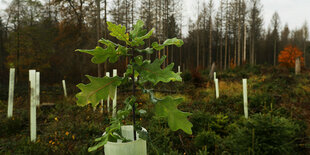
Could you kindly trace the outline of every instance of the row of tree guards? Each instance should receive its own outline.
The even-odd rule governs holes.
[[[40,104],[40,73],[35,70],[29,70],[30,93],[30,133],[31,141],[34,142],[36,141],[36,108],[41,105]],[[8,108],[7,117],[10,118],[13,116],[13,108],[14,92],[15,72],[15,68],[10,68],[9,87],[8,104]],[[113,100],[112,117],[116,117],[117,96],[117,88],[115,91],[115,96]],[[62,82],[64,93],[64,97],[66,98],[68,97],[67,93],[66,84],[65,80],[62,80]],[[107,103],[107,107],[108,115],[110,112],[110,97],[108,97]],[[117,70],[113,68],[113,77],[117,76]],[[101,111],[103,114],[103,99],[101,102]],[[106,72],[106,76],[110,78],[110,72]],[[180,67],[179,65],[178,68],[178,72],[181,72]]]
[[[247,88],[247,79],[243,79],[243,92],[244,108],[244,112],[245,118],[248,118],[248,105]],[[219,98],[219,84],[218,80],[216,76],[216,72],[215,71],[213,77],[214,75],[215,90],[215,94],[216,98]],[[296,75],[300,74],[301,70],[301,64],[299,56],[297,59],[296,57],[295,64],[295,73]]]
[[[30,95],[30,138],[32,142],[35,142],[36,140],[36,132],[36,109],[39,105],[40,107],[40,72],[38,72],[35,70],[29,70],[29,75]],[[10,68],[9,87],[8,105],[8,109],[7,116],[9,118],[13,117],[13,108],[14,92],[15,72],[15,68]],[[65,87],[65,82],[63,79],[63,84],[65,97],[67,97],[66,86]]]
[[[30,133],[31,141],[36,141],[36,107],[41,105],[40,104],[40,73],[35,70],[29,70],[30,93]],[[8,108],[7,117],[9,118],[13,116],[13,106],[14,92],[15,72],[15,68],[10,68],[9,87],[8,104]],[[243,92],[244,108],[244,112],[245,118],[248,118],[248,107],[247,86],[247,79],[243,79]],[[215,97],[218,98],[220,97],[219,92],[219,81],[216,76],[216,72],[214,72],[213,78],[214,76],[215,90]],[[115,96],[113,100],[112,109],[112,117],[115,117],[116,113],[117,99],[117,88],[115,91]],[[298,57],[295,62],[295,74],[299,74],[301,69],[300,68],[300,60]],[[67,92],[65,80],[62,80],[63,87],[64,93],[64,97],[67,98]],[[107,109],[108,115],[110,112],[110,97],[108,97],[107,104]],[[117,70],[113,68],[113,77],[117,76]],[[101,102],[101,113],[103,113],[103,99]],[[106,72],[106,76],[110,78],[110,72]],[[180,74],[181,70],[181,68],[179,65],[178,67],[178,71]]]
[[[243,93],[244,109],[244,115],[247,120],[248,118],[248,104],[247,89],[247,79],[243,79]],[[215,90],[215,95],[218,100],[219,97],[219,84],[218,80],[216,76],[216,72],[214,72],[214,76]]]

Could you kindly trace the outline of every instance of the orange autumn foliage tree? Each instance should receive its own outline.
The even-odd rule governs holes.
[[[303,52],[299,50],[296,46],[289,45],[285,47],[283,51],[281,51],[278,57],[278,61],[280,65],[281,66],[282,66],[286,67],[291,68],[295,67],[295,62],[296,58],[300,58],[301,65],[303,66],[304,64],[304,58],[302,57],[303,53]]]

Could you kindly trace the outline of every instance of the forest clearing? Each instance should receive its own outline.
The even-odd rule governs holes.
[[[6,4],[5,10],[0,10],[0,154],[94,154],[117,155],[139,155],[186,154],[191,155],[226,154],[310,154],[310,104],[309,36],[307,19],[300,28],[290,29],[287,23],[283,26],[280,19],[281,11],[270,9],[271,2],[256,0],[195,0],[194,9],[186,11],[188,1],[180,0],[51,0],[47,1],[33,0],[3,0],[0,4]],[[263,19],[268,17],[270,21],[267,29]],[[263,4],[267,4],[268,14],[263,13]],[[188,23],[183,19],[183,15],[188,18]],[[285,22],[291,22],[284,16]]]
[[[208,72],[182,72],[183,82],[161,84],[154,89],[159,90],[154,94],[158,97],[166,95],[185,98],[179,107],[182,111],[190,112],[189,121],[193,124],[192,135],[187,134],[182,131],[173,132],[169,128],[165,119],[154,117],[154,112],[150,111],[137,117],[139,124],[147,129],[149,137],[147,146],[148,154],[207,154],[207,152],[211,154],[255,153],[260,154],[308,154],[309,138],[309,96],[310,90],[309,71],[296,76],[288,70],[263,66],[252,67],[246,66],[218,73],[220,97],[216,100],[214,82],[208,78]],[[87,153],[88,147],[94,144],[93,140],[102,134],[111,119],[111,112],[107,113],[106,103],[102,114],[99,105],[95,111],[91,106],[82,107],[76,106],[76,101],[74,94],[79,90],[73,85],[68,85],[68,98],[64,97],[62,85],[58,85],[41,87],[41,103],[54,103],[50,105],[37,107],[37,139],[35,143],[30,143],[29,110],[29,97],[23,96],[29,92],[24,91],[26,86],[16,86],[16,97],[14,101],[14,114],[12,118],[6,118],[7,105],[6,103],[7,93],[1,94],[1,153],[28,154],[83,154]],[[248,78],[248,89],[249,119],[245,119],[244,115],[242,91],[242,78]],[[148,95],[138,91],[139,96],[138,100],[138,109],[152,109],[153,105],[148,100]],[[122,102],[126,96],[130,95],[130,86],[118,87],[118,109],[122,109]],[[128,117],[125,124],[132,124],[132,120]],[[98,150],[95,154],[102,154],[103,150]],[[7,92],[6,88],[1,87],[2,92]],[[166,90],[162,94],[161,90]]]

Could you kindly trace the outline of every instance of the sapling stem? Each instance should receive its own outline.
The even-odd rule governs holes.
[[[136,136],[135,125],[135,102],[133,102],[132,105],[133,122],[133,127],[134,137],[134,141],[136,140]],[[135,71],[134,68],[134,64],[132,64],[133,71],[132,74],[132,81],[133,87],[132,92],[134,97],[135,95],[135,88],[136,90],[135,81],[134,75]],[[134,63],[134,51],[133,49],[132,62],[133,63]]]

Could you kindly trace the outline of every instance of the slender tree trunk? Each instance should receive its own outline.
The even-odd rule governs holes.
[[[174,48],[175,47],[171,46],[171,53],[170,51],[171,54],[170,59],[171,57],[170,61],[171,62],[169,63],[174,62]]]
[[[247,56],[246,51],[246,46],[247,42],[246,44],[247,40],[247,27],[245,22],[244,24],[244,41],[243,56],[243,63],[246,64],[246,60]]]
[[[132,0],[131,3],[131,24],[133,30],[134,20],[134,0]]]
[[[249,42],[249,64],[253,65],[252,64],[252,34],[251,32],[250,32],[249,36],[250,34],[249,39],[250,39]]]
[[[197,45],[196,58],[196,68],[200,67],[199,66],[199,53],[200,55],[199,50],[199,45],[200,47],[199,42],[200,42],[199,38],[200,40],[199,35],[199,31],[197,28]]]
[[[225,49],[224,64],[224,70],[228,69],[227,68],[227,57],[228,43],[228,29],[229,31],[228,24],[229,20],[228,19],[228,12],[227,10],[225,17],[226,18],[225,25]],[[227,4],[228,6],[228,3]]]
[[[307,58],[306,51],[306,43],[307,41],[305,39],[304,44],[303,50],[304,54],[304,66],[307,67],[306,65],[307,63],[306,64],[307,60],[306,62]]]
[[[167,46],[166,48],[166,53],[167,57],[166,62],[166,66],[168,66],[169,62],[169,57],[170,59],[169,54],[169,50]]]
[[[104,18],[104,22],[105,20],[104,25],[104,38],[107,39],[109,38],[107,38],[108,34],[108,33],[107,29],[108,31],[107,27],[107,0],[105,0],[104,3],[104,14],[105,12]],[[108,65],[106,61],[104,64],[104,71],[107,72],[108,70]],[[126,58],[126,66],[128,64],[128,60]]]
[[[276,61],[277,55],[276,57],[277,53],[276,55],[277,44],[277,40],[275,38],[274,41],[274,58],[273,63],[275,67],[276,65]]]
[[[237,65],[240,66],[241,56],[241,20],[240,15],[239,13],[238,26],[238,56]]]
[[[252,44],[251,49],[252,47],[251,51],[252,53],[251,57],[251,61],[252,63],[250,64],[254,65],[255,63],[255,50],[254,52],[255,48],[254,45],[255,47],[255,42],[252,34]]]
[[[20,59],[19,61],[20,57],[20,0],[17,0],[17,9],[18,7],[17,14],[17,48],[16,63],[16,82],[18,82],[20,73]]]
[[[229,44],[228,57],[228,68],[230,68],[231,58],[231,42],[230,44],[231,41],[229,39],[229,43],[228,46]]]
[[[238,64],[237,63],[237,40],[235,36],[234,37],[234,65]]]
[[[224,59],[224,70],[228,69],[227,68],[227,52],[228,48],[227,50],[228,46],[228,36],[227,31],[226,29],[225,36],[225,52],[224,56],[225,54]]]
[[[182,67],[182,47],[180,47],[179,50],[179,66]]]
[[[127,30],[128,28],[128,2],[129,1],[125,0],[125,26]]]
[[[210,26],[209,33],[209,63],[208,68],[211,67],[212,63],[212,18],[210,14],[209,20],[210,24],[209,28]]]
[[[242,27],[241,20],[241,0],[238,0],[238,63],[237,63],[239,67],[241,63],[241,53],[242,55],[241,50],[241,32],[242,34],[241,30],[242,32],[241,27]]]
[[[97,46],[98,46],[100,45],[98,41],[100,38],[101,27],[100,14],[100,0],[96,0],[97,10],[96,9],[97,14],[97,18],[96,22],[97,24],[96,23],[97,27]],[[98,77],[101,77],[102,75],[102,73],[101,64],[98,64]]]
[[[221,70],[223,66],[223,42],[222,31],[221,29],[220,36],[220,63],[219,61],[220,65],[219,64],[220,68]]]

